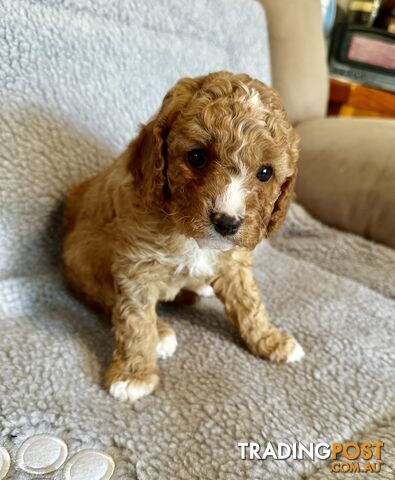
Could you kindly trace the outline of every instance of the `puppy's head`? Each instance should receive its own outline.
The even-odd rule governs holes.
[[[277,93],[266,85],[244,74],[233,74],[226,72],[219,72],[202,77],[181,79],[166,95],[159,113],[148,125],[144,126],[136,142],[130,165],[136,188],[140,188],[143,199],[162,208],[181,233],[196,239],[202,246],[224,249],[237,245],[252,249],[264,237],[269,235],[281,224],[292,197],[296,173],[297,149],[297,136],[287,118]]]

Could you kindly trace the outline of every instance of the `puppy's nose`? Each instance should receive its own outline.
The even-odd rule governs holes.
[[[240,227],[242,221],[236,217],[225,214],[217,213],[212,213],[211,220],[214,226],[215,230],[223,236],[233,235],[236,234]]]

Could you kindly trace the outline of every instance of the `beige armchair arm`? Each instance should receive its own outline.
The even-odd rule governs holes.
[[[330,225],[362,235],[368,238],[395,248],[395,120],[343,118],[327,118],[304,122],[297,127],[301,138],[301,154],[299,162],[299,174],[296,185],[297,201],[316,217]]]
[[[268,22],[271,55],[273,86],[279,91],[292,122],[294,123],[313,118],[322,117],[326,114],[328,93],[328,78],[326,60],[326,56],[321,17],[321,8],[319,0],[292,0],[287,2],[279,0],[260,0],[266,11]]]

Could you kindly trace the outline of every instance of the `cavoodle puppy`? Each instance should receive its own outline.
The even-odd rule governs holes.
[[[303,349],[291,335],[280,330],[272,324],[261,300],[259,289],[251,272],[251,250],[281,225],[292,198],[298,153],[296,135],[274,90],[247,75],[219,72],[196,78],[183,78],[167,93],[158,114],[144,126],[123,154],[104,170],[73,188],[67,198],[65,215],[64,262],[66,276],[73,290],[88,303],[111,313],[115,336],[115,347],[110,365],[105,375],[104,384],[117,399],[133,401],[152,392],[159,383],[157,358],[166,358],[174,353],[177,343],[173,329],[156,315],[156,303],[173,301],[212,291],[223,303],[230,321],[252,353],[276,362],[292,362],[303,357]]]

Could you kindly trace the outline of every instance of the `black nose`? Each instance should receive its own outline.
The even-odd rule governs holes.
[[[241,224],[241,220],[236,217],[218,213],[213,213],[211,216],[211,220],[214,226],[215,230],[223,236],[233,235],[236,234],[239,229]]]

